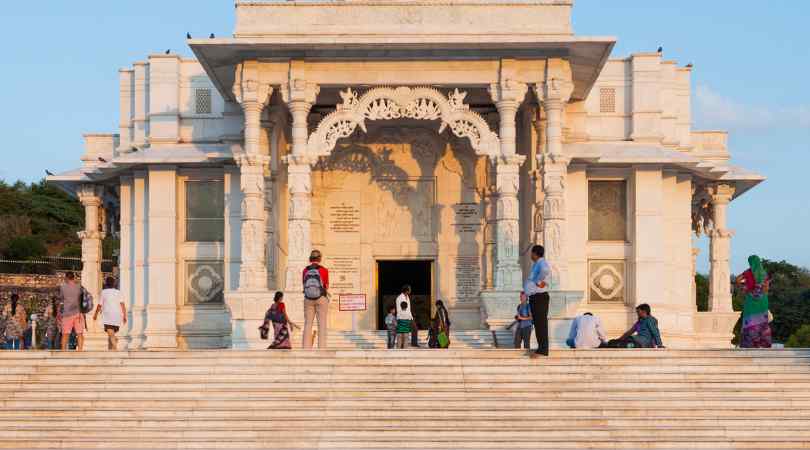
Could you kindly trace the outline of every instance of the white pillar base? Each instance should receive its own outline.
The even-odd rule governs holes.
[[[274,293],[266,290],[256,291],[247,291],[240,290],[225,292],[225,303],[231,314],[231,348],[238,349],[264,349],[272,343],[272,338],[265,340],[261,340],[259,329],[263,322],[265,313],[272,303]]]

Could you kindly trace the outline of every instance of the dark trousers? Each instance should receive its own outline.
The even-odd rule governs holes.
[[[411,346],[415,347],[419,346],[418,333],[419,331],[416,324],[416,323],[415,319],[413,322],[413,326],[411,334]]]
[[[548,314],[550,298],[548,293],[540,293],[529,296],[529,301],[532,314],[536,338],[538,345],[537,353],[548,355],[549,350],[548,323]]]
[[[517,329],[515,330],[514,343],[514,348],[520,349],[522,344],[524,349],[530,349],[530,339],[532,327],[526,327],[522,328],[518,325]]]

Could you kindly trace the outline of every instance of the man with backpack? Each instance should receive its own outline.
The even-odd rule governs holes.
[[[329,278],[327,269],[320,265],[322,258],[321,252],[313,249],[309,259],[310,263],[303,271],[303,288],[305,300],[304,311],[305,320],[303,332],[303,349],[309,349],[313,347],[312,327],[316,316],[318,323],[318,346],[320,350],[326,349],[328,334],[327,330],[329,301],[328,296]]]
[[[60,294],[62,305],[62,329],[61,350],[67,350],[68,343],[72,331],[75,332],[77,343],[77,351],[83,351],[85,322],[84,314],[88,312],[87,305],[89,300],[89,308],[92,309],[92,300],[88,293],[75,281],[75,275],[71,272],[65,273],[65,283],[60,286]]]

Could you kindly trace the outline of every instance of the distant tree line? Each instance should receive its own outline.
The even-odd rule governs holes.
[[[84,211],[79,201],[58,188],[43,181],[27,184],[21,181],[11,184],[0,179],[0,257],[9,260],[31,260],[48,255],[74,257],[81,256],[81,243],[76,232],[84,228]]]
[[[774,261],[763,259],[763,266],[772,279],[769,294],[769,305],[773,316],[772,329],[774,342],[788,343],[792,346],[810,346],[810,271],[806,268],[800,267],[784,261]],[[702,274],[697,274],[695,279],[697,290],[697,305],[698,311],[708,311],[709,283],[708,277]],[[735,311],[741,311],[744,300],[744,293],[735,286],[733,294],[733,306]],[[735,343],[738,335],[740,323],[735,326]],[[804,326],[804,331],[799,330]]]

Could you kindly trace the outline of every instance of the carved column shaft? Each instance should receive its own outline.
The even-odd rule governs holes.
[[[96,298],[100,292],[102,282],[101,277],[102,241],[105,235],[100,229],[101,224],[100,215],[103,187],[94,185],[82,185],[78,191],[78,196],[85,211],[85,229],[78,234],[82,241],[82,259],[83,263],[82,278],[82,283]]]
[[[494,159],[495,168],[497,200],[496,213],[494,281],[496,291],[517,291],[521,290],[522,272],[519,262],[519,246],[520,240],[518,192],[519,188],[519,170],[526,156],[517,155],[516,140],[516,114],[525,97],[527,89],[526,84],[510,79],[507,74],[502,74],[501,82],[490,86],[489,92],[498,110],[500,127],[500,155]]]
[[[733,232],[727,228],[726,209],[734,193],[733,186],[722,184],[709,186],[707,190],[713,207],[713,227],[710,233],[710,277],[709,310],[715,312],[732,312],[731,278],[729,261],[730,257],[731,239]]]
[[[240,186],[243,196],[241,209],[242,214],[241,239],[241,257],[239,290],[247,290],[251,291],[267,289],[267,271],[265,255],[266,240],[265,225],[265,172],[269,162],[269,157],[265,155],[253,154],[244,154],[235,158],[240,169]]]
[[[565,290],[567,286],[567,264],[565,252],[565,223],[566,219],[565,186],[570,159],[564,155],[562,138],[563,134],[563,108],[571,91],[571,84],[552,79],[543,85],[537,87],[537,96],[542,102],[546,117],[546,153],[538,155],[544,196],[543,203],[543,239],[545,250],[545,257],[552,269],[552,288],[556,290]]]
[[[282,95],[289,108],[292,118],[292,145],[291,154],[286,157],[288,176],[287,180],[289,193],[287,264],[285,280],[285,291],[302,292],[301,272],[308,262],[309,254],[311,250],[311,226],[312,194],[311,165],[314,161],[308,154],[307,148],[308,134],[308,117],[312,106],[315,102],[319,90],[318,86],[301,79],[293,79],[282,87]]]
[[[263,152],[261,146],[262,121],[260,116],[272,97],[273,88],[259,81],[259,74],[252,65],[237,68],[237,78],[234,88],[234,94],[242,107],[244,115],[244,152],[235,158],[240,170],[240,186],[243,196],[241,211],[242,217],[241,240],[241,257],[239,291],[262,291],[267,289],[267,283],[265,218],[265,176],[269,161],[268,152]]]
[[[288,254],[286,284],[286,290],[297,292],[302,290],[301,272],[308,262],[309,254],[311,250],[311,167],[308,158],[297,158],[291,155],[288,159],[288,186],[290,195],[288,225]]]
[[[526,157],[519,155],[513,155],[509,157],[500,157],[496,163],[496,188],[498,195],[496,211],[496,234],[495,289],[503,291],[521,290],[522,271],[519,262],[519,241],[520,237],[519,228],[519,208],[518,195],[520,166]]]

